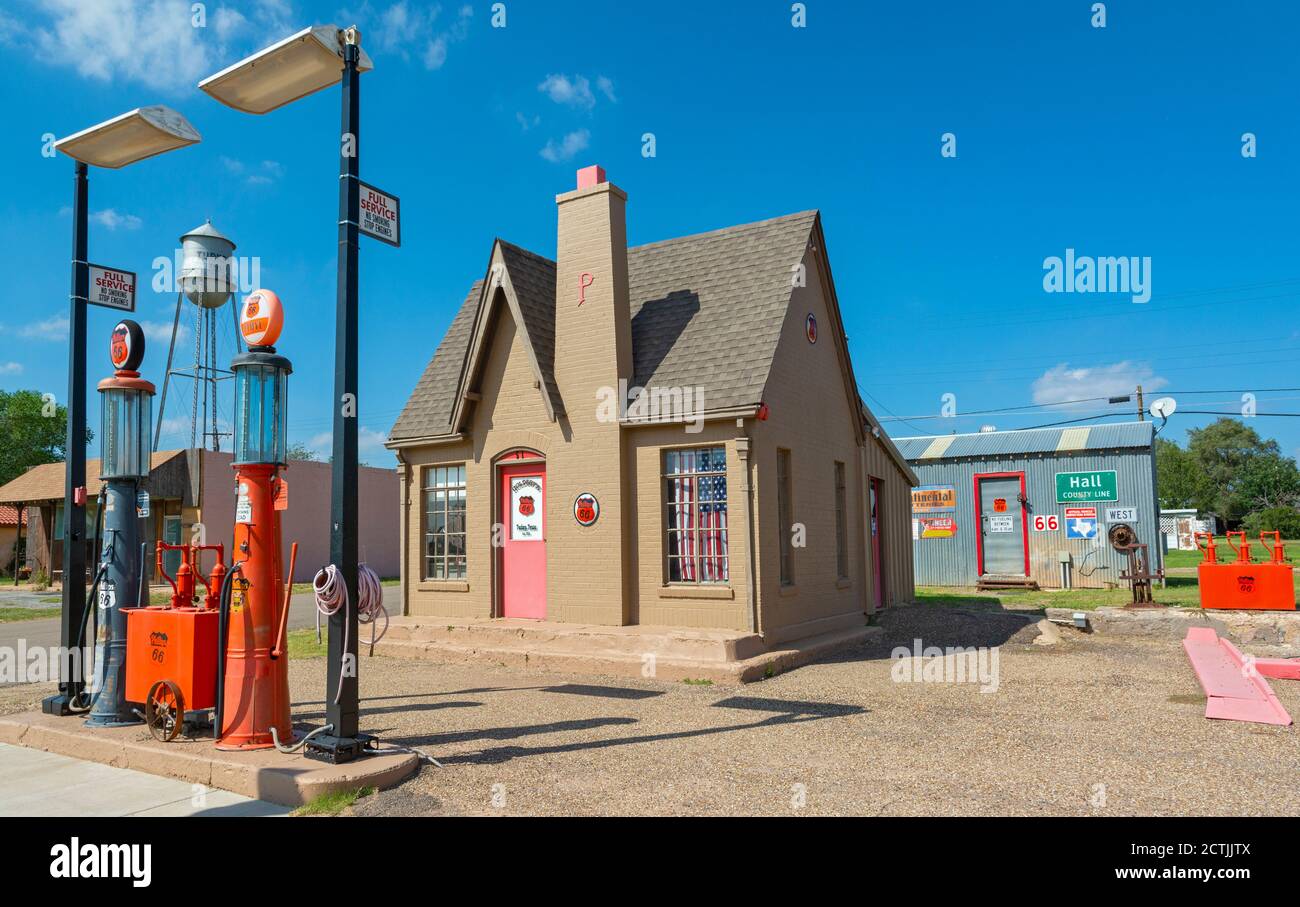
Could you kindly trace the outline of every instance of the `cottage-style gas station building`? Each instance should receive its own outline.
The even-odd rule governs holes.
[[[388,443],[402,463],[402,610],[406,615],[457,618],[531,618],[573,623],[709,628],[756,632],[771,644],[864,624],[866,612],[913,598],[909,498],[915,475],[859,399],[819,217],[815,210],[628,249],[625,219],[626,194],[592,166],[579,172],[577,189],[558,196],[557,260],[496,240],[483,276],[473,284],[395,425]]]

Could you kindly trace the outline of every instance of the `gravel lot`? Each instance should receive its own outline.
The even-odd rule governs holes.
[[[1201,691],[1177,641],[1086,637],[1067,629],[1056,646],[1034,645],[1036,615],[922,606],[896,609],[881,619],[887,634],[862,647],[761,683],[735,688],[667,684],[648,680],[531,673],[494,666],[466,666],[388,658],[362,659],[363,729],[434,755],[444,767],[428,766],[400,787],[357,802],[358,814],[496,814],[1133,815],[1300,815],[1300,754],[1295,729],[1204,719]],[[999,646],[999,689],[982,693],[977,683],[896,683],[891,678],[890,650],[919,638],[928,645]],[[315,725],[323,716],[324,661],[296,661],[291,670],[296,719]],[[32,708],[47,686],[0,687],[0,712]],[[1300,682],[1273,681],[1274,688],[1292,715],[1300,715]]]

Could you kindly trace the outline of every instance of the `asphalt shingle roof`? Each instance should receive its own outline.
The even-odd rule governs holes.
[[[634,386],[706,386],[708,410],[760,402],[791,295],[793,268],[803,260],[818,212],[806,211],[777,218],[630,248],[628,256]],[[483,290],[481,281],[475,282],[390,434],[395,440],[448,434],[455,396]],[[563,410],[553,376],[554,346],[555,263],[548,259],[502,241],[502,251],[548,391],[558,412]]]

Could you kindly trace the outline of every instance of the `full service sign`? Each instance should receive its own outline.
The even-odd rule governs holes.
[[[1117,490],[1117,474],[1115,470],[1068,472],[1055,474],[1056,499],[1058,504],[1085,504],[1097,502],[1118,502],[1119,498]]]
[[[127,312],[135,312],[136,288],[136,273],[93,264],[89,264],[89,288],[88,303],[95,305]]]
[[[395,196],[383,192],[370,185],[358,180],[359,204],[359,220],[358,225],[361,232],[394,246],[400,246],[400,200]]]
[[[950,485],[923,485],[912,489],[912,510],[913,514],[928,513],[954,512],[956,507],[955,487]]]

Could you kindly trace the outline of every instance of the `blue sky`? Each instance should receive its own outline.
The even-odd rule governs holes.
[[[493,28],[491,3],[206,2],[206,27],[193,28],[189,1],[9,2],[0,13],[0,35],[11,70],[4,84],[7,129],[0,160],[10,181],[0,209],[0,248],[11,301],[0,314],[0,386],[66,393],[66,327],[72,162],[41,156],[43,134],[62,136],[136,106],[163,103],[182,111],[205,137],[201,145],[115,171],[91,171],[91,260],[140,272],[139,318],[153,338],[144,373],[160,384],[175,297],[149,292],[152,260],[173,254],[179,235],[208,218],[261,264],[261,284],[280,293],[288,318],[280,349],[296,363],[291,392],[290,439],[328,450],[334,306],[338,90],[325,91],[261,118],[228,110],[195,89],[198,79],[309,23],[359,24],[376,69],[362,77],[362,178],[402,197],[403,248],[363,240],[361,256],[363,458],[389,464],[381,443],[497,236],[550,256],[555,252],[554,194],[572,188],[575,168],[598,162],[628,194],[629,241],[637,244],[819,207],[860,387],[894,435],[1039,425],[1108,410],[1096,404],[936,419],[948,393],[960,414],[1128,392],[1135,383],[1177,398],[1181,409],[1240,410],[1243,391],[1257,395],[1256,429],[1300,453],[1300,420],[1264,414],[1300,411],[1296,377],[1300,267],[1296,264],[1299,63],[1289,40],[1300,28],[1300,7],[1290,2],[1109,2],[1105,28],[1092,27],[1092,1],[893,4],[807,0],[807,27],[792,28],[790,2],[647,4],[506,0],[506,27]],[[1066,254],[1150,258],[1151,301],[1136,305],[1129,294],[1045,293],[1043,260]],[[116,316],[91,308],[91,384],[108,372],[106,335]],[[169,405],[165,447],[188,439],[188,411]],[[1214,417],[1178,414],[1169,423],[1171,438]],[[956,157],[941,155],[943,134],[955,135]],[[1255,135],[1257,156],[1242,156],[1245,132]],[[644,133],[655,134],[656,156],[642,156]]]

